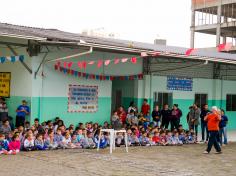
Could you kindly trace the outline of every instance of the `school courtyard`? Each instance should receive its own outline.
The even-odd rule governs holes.
[[[236,143],[231,143],[227,146],[223,147],[223,154],[220,155],[214,154],[214,149],[210,155],[206,155],[202,154],[206,146],[203,144],[164,147],[160,146],[146,147],[137,147],[129,148],[129,153],[125,153],[125,148],[123,147],[117,149],[113,154],[109,154],[108,149],[98,151],[94,150],[62,150],[39,152],[22,152],[18,155],[14,156],[8,156],[0,155],[0,166],[1,170],[0,175],[15,176],[19,175],[30,176],[34,175],[53,176],[67,176],[104,175],[102,176],[111,175],[117,176],[134,175],[148,175],[167,176],[171,175],[180,176],[197,176],[206,175],[210,176],[235,175],[236,171],[235,164],[236,166],[236,152],[235,154]]]

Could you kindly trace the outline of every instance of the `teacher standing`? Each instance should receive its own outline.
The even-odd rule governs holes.
[[[15,111],[17,112],[16,119],[16,127],[23,126],[24,128],[25,119],[26,115],[29,115],[30,113],[30,109],[27,105],[27,103],[24,99],[22,102],[22,105],[18,106],[17,110]]]
[[[212,109],[212,113],[208,114],[204,119],[207,123],[207,125],[209,133],[209,137],[208,146],[206,150],[205,152],[204,150],[204,154],[209,154],[213,145],[215,145],[214,146],[216,150],[216,154],[220,154],[222,153],[221,148],[217,140],[217,138],[219,134],[219,123],[221,120],[221,115],[216,106],[213,106]]]

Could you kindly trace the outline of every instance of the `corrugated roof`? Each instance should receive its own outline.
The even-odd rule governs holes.
[[[33,37],[44,38],[49,41],[53,41],[58,42],[56,41],[67,42],[79,42],[82,40],[90,44],[97,44],[110,46],[114,46],[128,48],[161,52],[161,55],[166,55],[167,57],[169,53],[174,53],[176,57],[183,57],[191,59],[192,58],[199,59],[201,56],[202,60],[218,61],[220,62],[223,60],[229,60],[230,63],[236,62],[236,54],[222,53],[215,51],[207,51],[203,49],[199,49],[195,52],[193,56],[186,57],[185,54],[188,48],[172,46],[168,46],[152,44],[123,40],[104,38],[96,37],[92,37],[79,34],[61,31],[56,29],[49,29],[30,27],[25,26],[15,25],[4,23],[0,23],[0,35],[6,34],[13,35],[32,36]]]

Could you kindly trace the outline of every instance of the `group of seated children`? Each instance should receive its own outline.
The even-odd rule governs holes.
[[[105,122],[103,126],[99,126],[98,123],[94,123],[90,122],[85,124],[81,123],[75,129],[74,125],[70,125],[67,129],[63,121],[58,118],[56,118],[55,122],[50,121],[44,122],[40,125],[38,119],[35,119],[35,123],[31,126],[27,122],[24,127],[20,126],[11,131],[0,132],[0,154],[15,154],[21,151],[47,150],[58,149],[80,149],[78,148],[91,149],[95,148],[99,145],[100,148],[105,148],[110,145],[110,138],[109,134],[105,132],[101,133],[101,137],[99,142],[99,136],[101,128],[102,129],[114,128],[106,122]],[[171,131],[167,129],[162,129],[152,123],[145,125],[134,125],[124,125],[122,128],[127,130],[128,140],[128,146],[148,146],[161,145],[159,146],[176,145],[191,144],[196,143],[196,137],[193,131],[187,131],[183,130],[181,124],[178,129]],[[124,134],[120,133],[116,137],[115,142],[117,147],[124,145]],[[5,125],[9,124],[7,120],[2,123]]]

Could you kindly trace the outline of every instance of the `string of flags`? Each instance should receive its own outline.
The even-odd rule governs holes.
[[[12,56],[0,57],[0,61],[2,64],[7,61],[9,61],[13,63],[17,61],[19,61],[23,62],[24,58],[24,56],[22,55],[18,55],[20,56]]]
[[[232,49],[233,44],[231,43],[222,43],[224,44],[219,44],[217,47],[217,51],[219,52],[226,51],[230,51],[231,47]],[[194,48],[192,48],[188,49],[185,53],[185,55],[189,56],[195,54],[198,49]]]
[[[56,65],[54,66],[55,70],[62,72],[65,74],[71,75],[77,77],[88,79],[105,80],[112,80],[110,81],[115,80],[142,80],[143,78],[143,74],[134,75],[124,76],[118,76],[102,75],[98,75],[86,73],[80,72],[70,69]]]
[[[94,61],[78,61],[77,63],[71,62],[63,62],[63,65],[59,60],[56,65],[59,67],[64,66],[62,67],[71,69],[74,64],[77,64],[77,67],[81,69],[86,69],[88,65],[95,65],[96,63],[97,67],[97,68],[101,68],[103,65],[106,66],[110,65],[112,63],[116,65],[117,64],[121,63],[125,63],[129,61],[134,64],[138,63],[137,62],[137,57],[133,57],[129,58],[116,58],[113,60],[108,59],[104,60],[98,59],[100,60]]]

